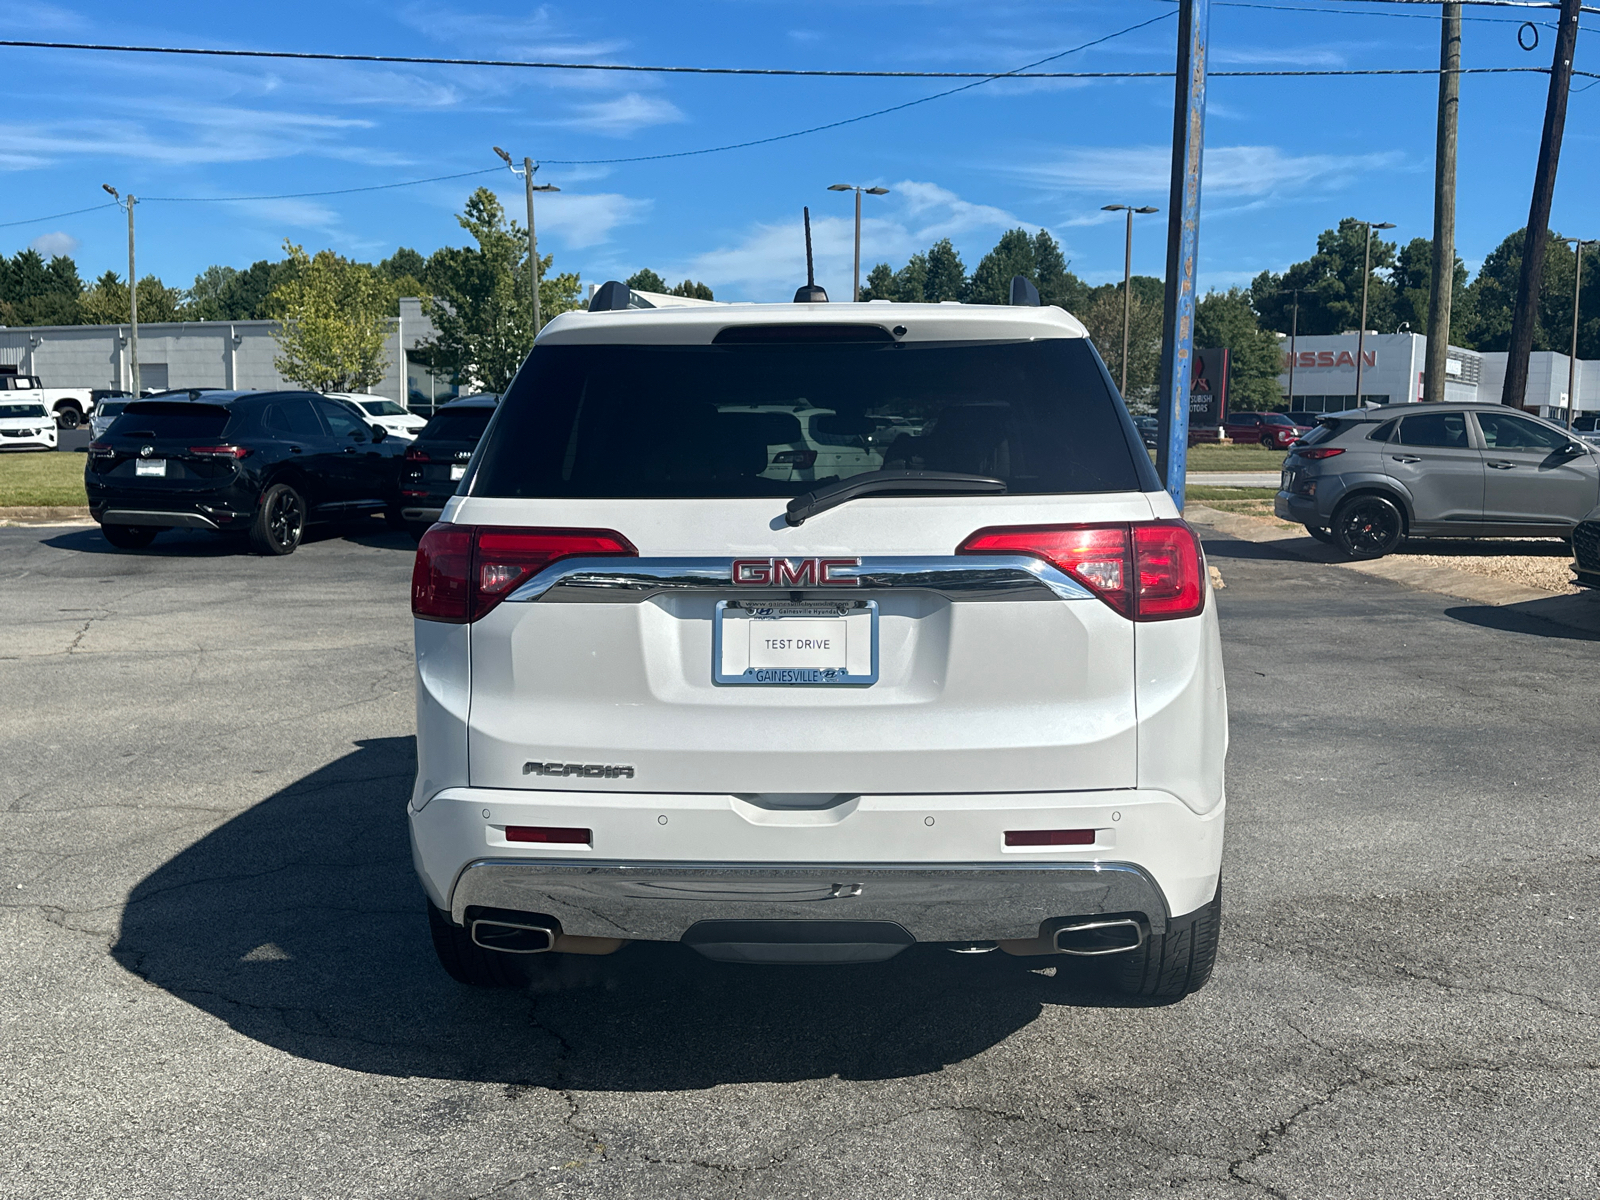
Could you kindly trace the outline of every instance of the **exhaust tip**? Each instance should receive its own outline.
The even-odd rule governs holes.
[[[1055,948],[1060,953],[1077,956],[1099,956],[1130,952],[1143,945],[1146,935],[1144,923],[1133,918],[1110,918],[1075,922],[1059,927],[1055,933]]]
[[[469,927],[473,943],[485,949],[504,953],[521,954],[538,954],[552,950],[556,934],[553,930],[544,926],[521,924],[500,920],[474,920]]]

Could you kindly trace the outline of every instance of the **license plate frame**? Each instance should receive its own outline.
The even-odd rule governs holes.
[[[712,664],[713,682],[720,686],[806,687],[858,687],[875,685],[879,677],[879,613],[877,601],[786,601],[779,599],[717,601],[714,614]],[[845,668],[806,666],[746,666],[738,670],[739,661],[749,662],[749,644],[747,639],[741,656],[739,638],[748,639],[751,623],[788,622],[826,620],[847,622],[848,653]],[[868,640],[868,653],[861,653],[858,647],[863,634]]]
[[[165,477],[167,473],[167,459],[136,459],[136,477]]]

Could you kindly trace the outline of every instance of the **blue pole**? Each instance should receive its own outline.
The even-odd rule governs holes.
[[[1183,508],[1187,466],[1190,391],[1194,352],[1195,285],[1204,129],[1209,0],[1179,0],[1179,23],[1165,297],[1157,469],[1180,512]]]

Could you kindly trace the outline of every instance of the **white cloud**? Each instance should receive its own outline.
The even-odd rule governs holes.
[[[46,258],[61,255],[71,256],[77,252],[81,244],[78,239],[62,231],[54,231],[39,236],[29,243],[29,248],[34,250]]]
[[[969,203],[942,186],[909,179],[893,184],[887,197],[864,197],[862,244],[863,281],[872,264],[885,260],[897,266],[941,239],[981,234],[980,245],[969,247],[969,271],[1000,231],[1020,226],[1031,229],[1040,227],[998,207]],[[799,214],[786,220],[753,225],[733,244],[700,254],[663,272],[674,279],[686,276],[706,281],[720,297],[771,301],[788,299],[805,278],[804,233]],[[852,197],[840,196],[839,215],[812,213],[812,241],[817,280],[836,298],[848,298],[851,285],[854,227]]]
[[[642,128],[685,120],[683,113],[667,99],[631,92],[621,96],[577,106],[572,116],[558,122],[563,126],[615,137],[626,136]]]
[[[606,243],[615,227],[644,220],[654,202],[615,193],[585,193],[562,191],[538,196],[536,200],[536,227],[541,243],[541,254],[550,252],[544,241],[549,236],[566,248],[579,249]],[[496,192],[508,215],[520,224],[525,218],[525,194],[520,187]]]
[[[1256,197],[1298,192],[1315,185],[1324,191],[1349,185],[1405,162],[1405,155],[1398,151],[1351,155],[1320,154],[1292,155],[1275,146],[1207,147],[1203,175],[1203,194],[1208,197]],[[1019,174],[1059,189],[1119,197],[1165,197],[1169,182],[1171,148],[1160,146],[1068,149],[1054,160],[1019,170]]]

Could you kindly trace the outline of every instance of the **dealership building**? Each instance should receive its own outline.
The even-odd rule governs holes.
[[[190,387],[267,390],[293,386],[278,373],[273,362],[282,353],[274,335],[279,323],[269,320],[140,324],[138,332],[138,356],[142,391]],[[128,325],[0,327],[0,374],[36,375],[46,388],[131,390],[131,351]],[[423,410],[454,397],[458,389],[416,360],[418,348],[437,333],[418,299],[408,298],[399,301],[399,317],[388,318],[386,377],[368,391]]]
[[[1281,340],[1285,358],[1279,383],[1290,411],[1331,412],[1368,404],[1387,404],[1421,400],[1427,343],[1425,335],[1406,333],[1385,335],[1349,333]],[[1479,352],[1451,346],[1447,349],[1445,400],[1499,403],[1506,373],[1506,352]],[[1531,357],[1524,407],[1545,417],[1565,421],[1569,405],[1569,356],[1551,351],[1535,351]],[[1600,411],[1600,360],[1577,361],[1575,411]],[[1358,341],[1363,361],[1360,398],[1356,394]]]

